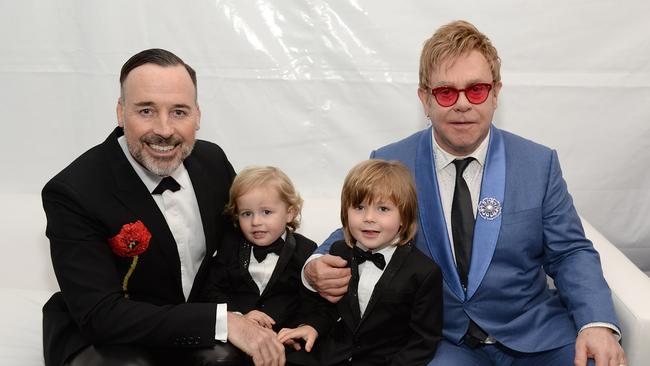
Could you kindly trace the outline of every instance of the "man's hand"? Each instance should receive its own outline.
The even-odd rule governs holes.
[[[580,332],[576,340],[576,354],[574,362],[575,366],[586,366],[588,358],[594,358],[596,366],[617,366],[626,365],[627,363],[624,351],[617,341],[611,330],[605,327],[591,327],[585,329]]]
[[[265,328],[271,329],[275,323],[274,319],[269,316],[263,312],[256,310],[252,310],[243,316],[248,320],[254,322],[259,325]]]
[[[333,303],[338,302],[348,290],[348,286],[351,276],[351,272],[350,268],[346,268],[347,261],[340,257],[327,254],[321,257],[312,260],[306,264],[304,271],[305,277],[311,286],[324,298]]]
[[[277,335],[273,331],[262,327],[246,319],[240,315],[228,312],[228,339],[233,345],[252,357],[255,366],[283,366],[285,363],[285,357],[284,346],[277,339]]]
[[[318,332],[311,326],[307,325],[303,325],[296,328],[282,328],[278,334],[278,340],[284,344],[292,347],[296,350],[300,350],[301,348],[300,344],[295,340],[302,339],[305,341],[305,349],[308,353],[312,350],[314,342],[318,336]]]

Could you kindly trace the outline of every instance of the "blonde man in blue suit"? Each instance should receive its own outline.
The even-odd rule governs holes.
[[[374,158],[399,160],[408,166],[415,178],[419,197],[419,230],[415,244],[441,265],[444,279],[443,341],[430,365],[545,365],[625,365],[625,354],[618,342],[620,335],[609,288],[603,277],[598,254],[585,235],[563,178],[555,151],[494,127],[492,121],[501,88],[500,60],[490,40],[466,21],[456,21],[442,27],[425,43],[421,57],[418,95],[432,127],[375,151],[370,156]],[[307,283],[331,301],[336,301],[347,289],[349,273],[340,259],[325,255],[332,240],[341,237],[336,231],[317,251],[305,267],[304,276]],[[557,291],[548,288],[546,274],[554,279]]]

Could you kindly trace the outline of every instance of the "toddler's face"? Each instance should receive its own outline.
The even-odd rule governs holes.
[[[401,217],[397,206],[390,200],[377,200],[370,205],[367,200],[356,206],[352,206],[348,208],[348,223],[351,235],[360,243],[368,249],[380,249],[393,243],[399,231],[401,224]]]
[[[271,244],[285,232],[286,224],[292,221],[295,215],[285,202],[281,200],[277,191],[273,189],[263,188],[255,188],[237,198],[238,216],[239,227],[247,240],[256,245],[263,246],[267,246]]]

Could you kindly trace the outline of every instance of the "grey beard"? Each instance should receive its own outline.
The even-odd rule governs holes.
[[[171,175],[180,165],[183,161],[186,158],[190,155],[194,146],[194,142],[190,145],[182,145],[181,156],[168,161],[163,161],[155,159],[148,155],[142,153],[143,149],[142,145],[133,146],[127,142],[129,151],[136,161],[148,170],[154,174],[163,177]]]

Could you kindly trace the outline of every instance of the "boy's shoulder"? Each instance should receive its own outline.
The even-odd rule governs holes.
[[[294,239],[296,244],[296,247],[302,247],[311,248],[312,251],[316,249],[317,245],[314,241],[310,239],[299,233],[293,232],[288,234],[292,236],[293,236]]]
[[[436,272],[441,273],[441,270],[438,264],[431,258],[425,254],[412,243],[408,243],[403,246],[405,250],[409,251],[408,255],[405,261],[408,261],[408,267],[421,272],[428,274],[432,272]]]
[[[329,254],[333,255],[338,256],[344,259],[349,260],[352,254],[352,251],[350,245],[349,247],[345,241],[346,240],[340,240],[333,242],[329,250]]]

